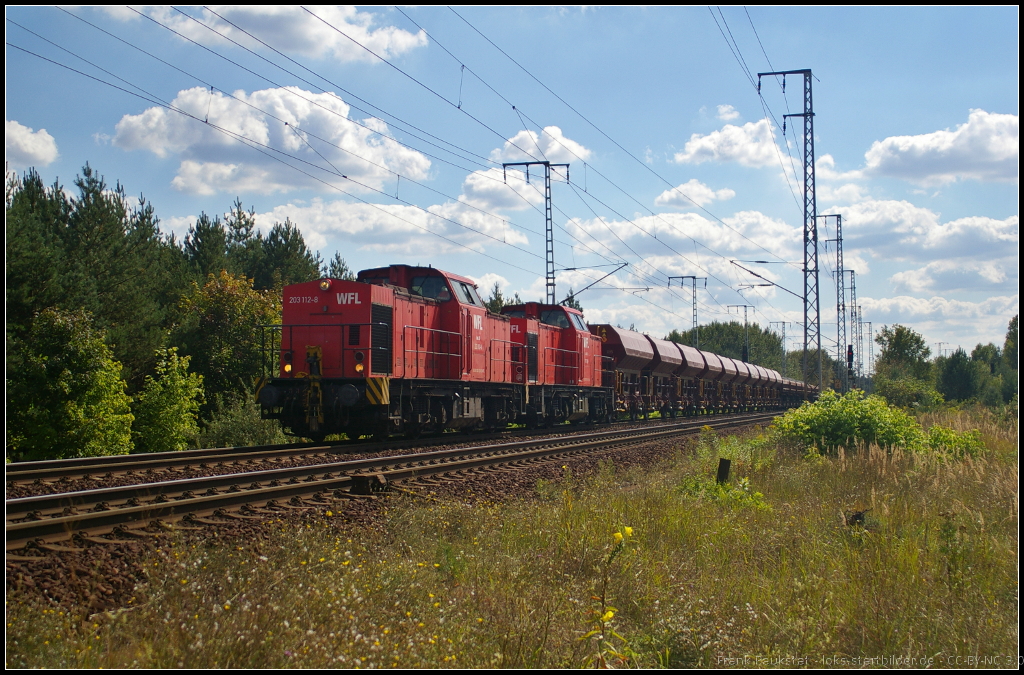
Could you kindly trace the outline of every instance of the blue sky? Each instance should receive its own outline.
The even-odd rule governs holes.
[[[569,184],[558,174],[553,189],[558,294],[588,285],[623,262],[629,265],[578,297],[590,321],[619,323],[658,335],[691,325],[690,291],[668,286],[668,276],[709,277],[698,293],[698,320],[737,318],[736,305],[749,304],[754,322],[803,321],[800,300],[738,269],[730,260],[773,260],[779,264],[741,263],[787,289],[801,292],[802,149],[799,118],[781,128],[783,114],[802,112],[802,78],[764,79],[760,98],[746,72],[813,69],[818,213],[843,215],[846,267],[856,270],[858,301],[874,327],[901,322],[923,333],[933,348],[1002,341],[1009,318],[1018,312],[1019,249],[1018,14],[1017,8],[722,8],[457,8],[432,7],[286,8],[8,8],[6,156],[8,171],[35,166],[45,179],[69,186],[85,162],[154,204],[164,229],[182,237],[199,213],[224,213],[237,196],[256,211],[261,228],[289,218],[326,260],[337,251],[356,269],[396,263],[429,264],[478,279],[485,298],[494,282],[528,300],[544,296],[543,184],[535,167],[528,184],[513,170],[502,176],[501,162],[535,160],[570,164]],[[835,349],[834,244],[820,251],[823,345]],[[12,45],[80,71],[73,73]],[[836,236],[831,221],[820,238]]]

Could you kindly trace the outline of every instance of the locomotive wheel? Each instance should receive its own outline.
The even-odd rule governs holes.
[[[528,406],[526,412],[526,425],[527,429],[535,429],[538,427],[539,419],[539,415],[534,406]]]

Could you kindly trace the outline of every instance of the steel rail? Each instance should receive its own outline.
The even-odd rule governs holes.
[[[469,440],[464,434],[450,433],[434,437],[406,440],[363,442],[350,441],[325,444],[302,443],[186,450],[142,455],[136,454],[13,463],[5,466],[5,478],[9,487],[40,482],[53,483],[90,477],[154,473],[160,471],[171,473],[175,470],[190,470],[197,467],[208,468],[211,463],[226,465],[229,461],[236,467],[281,458],[309,456],[315,457],[363,453],[465,442]],[[511,429],[484,435],[475,435],[475,441],[512,436],[567,433],[595,427],[597,425],[557,426],[540,429]],[[722,419],[724,415],[685,417],[689,421],[695,420]]]
[[[149,524],[153,521],[176,522],[189,515],[217,514],[228,518],[267,517],[273,512],[250,516],[229,514],[227,509],[266,500],[268,508],[281,508],[280,499],[298,499],[297,507],[316,506],[302,501],[302,497],[320,495],[320,502],[329,503],[322,495],[329,493],[336,499],[350,498],[373,478],[379,484],[444,473],[450,473],[588,451],[597,448],[644,443],[695,430],[707,424],[707,420],[691,420],[651,427],[535,439],[501,444],[451,449],[436,452],[373,458],[270,470],[22,498],[7,501],[6,547],[9,551],[23,547],[30,542],[55,542],[78,536],[99,543],[113,543],[109,540],[89,539],[90,535],[107,532],[118,526],[127,527]],[[772,413],[713,420],[712,428],[725,428],[767,421]],[[248,488],[240,488],[239,483],[255,479]],[[204,488],[208,491],[202,495],[194,494]],[[90,508],[85,513],[78,512],[77,508]]]

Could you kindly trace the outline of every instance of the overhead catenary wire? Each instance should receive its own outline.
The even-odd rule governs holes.
[[[67,50],[73,56],[123,82],[137,91],[122,87],[14,44],[7,42],[8,46],[67,70],[179,114],[207,127],[233,138],[254,150],[332,189],[348,196],[368,206],[458,247],[530,274],[530,270],[510,262],[506,259],[487,254],[392,212],[381,205],[370,202],[359,196],[285,161],[276,155],[282,155],[318,170],[325,169],[303,159],[276,149],[210,122],[179,108],[138,86]],[[531,256],[541,258],[537,254],[501,241],[496,238],[407,202],[402,202],[429,215],[449,222],[519,250]],[[339,176],[365,189],[385,195],[384,192],[344,175]],[[643,301],[669,314],[682,318],[684,317],[643,297]],[[583,274],[594,281],[594,276]]]
[[[309,145],[310,149],[311,149],[319,155],[321,156],[321,159],[323,159],[329,163],[330,163],[327,159],[327,158],[322,155],[318,152],[316,150],[313,146],[309,141],[309,140],[304,139],[307,145]],[[321,139],[315,135],[303,130],[303,133],[309,134],[310,137],[319,141],[323,141],[325,139]],[[146,99],[153,103],[158,104],[160,104],[160,102],[152,99]],[[397,172],[393,172],[396,177],[400,177],[403,175]],[[391,196],[381,191],[377,190],[379,193],[386,196]],[[331,167],[335,169],[335,173],[340,173],[337,169],[337,167]],[[628,221],[628,219],[624,217],[620,214],[618,214],[619,216]],[[272,151],[277,152],[276,150],[272,148],[267,148]],[[574,237],[573,238],[577,240],[576,241],[582,245],[582,244],[579,240]],[[465,226],[458,223],[455,224],[457,224],[461,227],[465,227]],[[349,153],[357,157],[359,157],[359,156],[353,153]],[[292,158],[301,161],[305,161],[298,158]],[[722,279],[716,279],[724,284],[724,281],[720,280]],[[349,152],[351,152],[344,148],[340,149]],[[371,161],[364,158],[360,158],[365,160],[366,161]],[[201,122],[204,121],[200,119],[196,120]],[[601,202],[604,206],[608,206],[602,202]],[[292,128],[298,129],[298,127],[294,127]],[[676,250],[677,255],[680,254]],[[387,170],[389,170],[385,167],[382,167]],[[526,228],[522,228],[523,230],[528,229]],[[576,188],[576,186],[574,186],[574,191]],[[369,188],[372,189],[376,190],[375,188]],[[521,194],[519,198],[522,198]],[[596,201],[600,202],[600,199]],[[593,252],[592,248],[590,252]],[[439,192],[438,192],[440,194],[444,194]],[[381,165],[376,165],[379,166],[383,166]],[[366,187],[370,187],[368,186],[363,186]],[[563,231],[565,231],[564,229],[563,227]],[[653,238],[657,238],[656,236]],[[308,162],[305,163],[309,164]],[[364,200],[359,200],[362,201]],[[489,214],[492,215],[494,214]],[[518,226],[521,227],[523,226]],[[473,228],[468,228],[471,229]]]
[[[776,128],[780,126],[777,118],[768,105],[761,92],[752,72],[747,65],[737,41],[736,41],[720,7],[718,9],[719,13],[729,35],[726,35],[710,7],[708,7],[714,21],[745,76],[756,92],[766,120],[770,117],[775,122]],[[778,145],[773,142],[776,153],[782,166],[783,174],[798,210],[801,211],[802,207],[794,189],[785,165],[778,150]],[[796,176],[796,170],[785,132],[786,126],[783,120],[782,128],[784,133],[783,138],[789,158],[794,177]],[[766,61],[768,55],[765,53]],[[751,19],[751,26],[754,26]]]
[[[594,123],[587,117],[549,87],[454,9],[449,6],[450,10],[473,30],[541,86],[598,132],[646,170],[668,185],[670,189],[694,204],[695,207],[702,211],[763,251],[781,260],[782,258],[734,228],[704,207],[694,201],[646,163],[628,150]],[[598,171],[591,165],[591,169],[646,210],[651,211],[648,207],[637,200],[616,184]],[[716,254],[721,255],[701,243],[701,245]]]
[[[511,106],[518,115],[531,123],[536,127],[541,129],[541,133],[546,135],[579,160],[584,163],[584,166],[591,166],[582,158],[571,148],[562,143],[561,140],[548,133],[542,126],[532,119],[517,106],[516,106],[506,97],[499,92],[476,73],[468,68],[472,74],[506,103]],[[640,226],[633,220],[624,216],[616,211],[600,200],[595,198],[603,206],[615,212],[624,222],[628,222],[645,234],[659,241],[665,246],[669,248],[673,253],[698,269],[710,275],[725,286],[729,287],[730,285],[726,283],[708,270],[698,262],[694,263],[679,251],[667,245],[663,240],[659,240],[657,236],[652,234]],[[635,198],[594,168],[594,172],[603,178],[636,203],[642,208],[648,211],[652,216],[665,223],[666,226],[678,232],[678,228],[667,221],[644,204]],[[560,100],[564,103],[593,126],[593,124],[556,94],[548,88],[527,70],[501,49],[474,27],[453,9],[452,11],[481,35],[486,39],[514,63],[526,72]],[[720,222],[729,229],[737,233],[769,254],[774,255],[774,254],[747,237],[731,226],[726,223],[706,209],[705,209],[691,199],[686,194],[679,192],[686,198],[696,206]],[[463,66],[463,61],[456,56],[451,51],[438,41],[436,37],[432,37],[433,42],[437,44],[459,64]],[[712,253],[723,259],[727,258],[711,249],[701,242],[697,242],[695,238],[689,236],[684,233],[679,233],[689,238],[694,242],[695,246],[698,244]],[[418,28],[426,33],[424,28],[410,18],[410,21]],[[616,235],[620,242],[624,243],[622,239]],[[538,145],[538,149],[543,155],[543,152]],[[408,18],[406,12],[401,13]],[[585,187],[584,192],[590,192]],[[614,142],[614,140],[604,134],[608,138]],[[529,125],[524,123],[524,127]],[[673,190],[679,191],[673,187]],[[630,249],[635,255],[636,253]],[[598,129],[599,133],[602,130]],[[717,298],[714,299],[718,302]]]
[[[304,7],[303,8],[304,12],[305,11],[315,18],[316,18],[322,22],[326,25],[330,27],[337,32],[351,41],[355,44],[374,56],[375,57],[386,64],[404,75],[415,82],[419,85],[427,90],[450,105],[452,105],[457,108],[463,113],[468,115],[465,110],[461,110],[461,106],[454,104],[449,100],[445,97],[428,86],[427,85],[416,78],[412,76],[388,61],[365,46],[360,43],[356,40],[335,26],[332,25],[332,24],[321,17],[320,17],[308,9]],[[503,139],[505,142],[519,150],[524,154],[529,157],[534,157],[531,153],[520,147],[512,141],[510,140],[505,140],[505,137],[498,132],[497,132],[493,129],[472,115],[468,116],[475,121],[476,121],[481,124],[486,128],[494,133]],[[211,10],[210,11],[207,7],[207,10],[216,15],[223,20],[224,20],[229,23],[231,23],[222,17],[221,17]],[[190,18],[194,21],[198,21],[198,20],[191,16],[186,14]],[[685,259],[685,256],[681,256],[681,254],[677,251],[674,252],[678,255],[679,255]],[[263,44],[267,46],[272,49],[269,45],[266,45],[266,43],[262,41],[260,41],[262,45]],[[730,229],[735,229],[730,226],[722,221],[727,227],[730,227]],[[249,33],[247,31],[246,34],[251,36],[258,40],[258,38],[256,38]],[[760,247],[764,250],[769,253],[772,253],[769,251],[766,250],[768,249],[763,249],[763,247]],[[479,79],[480,79],[475,73],[471,73]],[[232,40],[233,43],[237,45],[238,44],[237,42]],[[207,26],[206,27],[210,30],[215,30]],[[465,65],[460,62],[460,66]],[[637,203],[641,203],[640,202],[634,199]],[[200,24],[206,26],[201,22],[199,22]],[[757,243],[750,240],[751,242],[756,244]],[[740,234],[746,238],[741,232]],[[503,100],[508,100],[503,97]],[[236,26],[233,23],[231,25]],[[229,38],[225,38],[229,40],[231,39]],[[447,53],[451,54],[451,51]],[[698,265],[699,268],[704,269],[702,268]],[[454,59],[454,55],[452,55],[453,57]],[[555,139],[556,141],[559,139]],[[695,242],[696,244],[696,240],[694,240]],[[724,256],[720,256],[723,257],[724,259]],[[448,51],[447,48],[446,51]],[[309,70],[308,67],[307,70]],[[318,77],[320,77],[319,74]],[[641,206],[643,206],[642,203]],[[238,29],[241,30],[243,29]],[[275,52],[277,51],[276,49]],[[281,52],[276,52],[279,53]],[[312,72],[314,71],[309,71]],[[493,86],[492,89],[493,91]],[[561,145],[560,141],[559,142]],[[538,148],[539,150],[539,145]],[[571,148],[570,151],[571,153]]]
[[[225,96],[265,115],[270,118],[288,125],[287,121],[223,89],[218,88],[199,76],[182,69],[151,53],[131,43],[76,15],[70,15],[80,20],[126,45],[143,53],[189,77],[219,92]],[[448,199],[459,201],[458,199],[405,175],[356,153],[327,139],[321,137],[305,129],[299,129],[305,134],[317,140],[390,173],[399,179],[404,178],[408,181]],[[357,120],[349,118],[335,111],[292,91],[287,91],[292,95],[335,115],[348,122],[378,134],[379,130],[368,127]],[[464,167],[416,148],[411,147],[389,136],[383,136],[403,146],[461,170],[471,173],[476,170]],[[525,231],[540,235],[537,231],[523,225],[488,212],[468,202],[461,202],[465,206],[497,219],[503,220],[516,227]],[[20,27],[56,47],[64,49],[58,45],[12,20],[7,20],[13,24]],[[532,208],[539,211],[537,206],[533,204],[518,191],[509,186],[510,190]],[[247,71],[283,89],[280,85],[248,68]],[[485,173],[480,173],[482,177],[495,182],[502,182],[496,178]],[[178,35],[180,34],[157,22],[162,27],[167,28]],[[229,59],[228,61],[240,67],[244,67]],[[292,129],[298,129],[297,125],[291,124]],[[79,58],[75,53],[67,52]],[[319,154],[310,144],[310,148]],[[182,35],[185,40],[190,39]],[[67,11],[58,7],[62,11]]]
[[[399,181],[403,176],[403,174],[398,173],[383,165],[378,164],[374,162],[328,140],[320,137],[306,130],[302,130],[296,126],[285,121],[269,112],[258,107],[223,90],[219,90],[227,96],[239,102],[244,104],[253,109],[266,115],[271,118],[283,123],[297,133],[308,146],[327,163],[330,164],[335,171],[340,174],[341,172],[331,162],[312,146],[302,134],[307,135],[329,145],[360,159],[372,165],[394,174]],[[119,37],[114,35],[90,22],[84,20],[79,17],[72,15],[91,26],[129,46],[142,52],[178,71],[201,82],[206,86],[210,86],[212,90],[215,87],[201,78],[193,74],[183,70],[158,57],[147,52],[125,40]],[[536,231],[491,213],[479,208],[472,204],[462,201],[464,202],[458,202],[484,214],[508,223],[522,230],[536,234],[541,234]],[[459,201],[453,197],[413,179],[411,177],[405,176],[407,180],[416,184],[426,189],[442,196],[448,199]],[[569,232],[560,226],[559,228],[577,242],[577,243],[586,248],[592,253],[601,257],[605,257],[592,249]],[[513,193],[517,195],[521,199],[523,199],[526,204],[532,208],[537,209],[537,207],[528,200],[517,190],[509,186]],[[246,69],[251,73],[266,79],[276,86],[281,86],[276,83],[250,69]],[[464,170],[468,172],[472,170],[447,162],[445,162]],[[179,35],[182,35],[176,31],[156,22],[156,23]],[[300,96],[302,99],[315,105],[320,105],[315,102]],[[243,49],[247,49],[247,48],[233,41],[232,42]],[[36,33],[29,31],[41,39],[46,39]],[[159,104],[163,104],[165,103],[151,99],[152,102]],[[226,60],[240,67],[243,67],[229,59]],[[483,175],[492,180],[498,180],[490,176]],[[359,124],[356,121],[345,118],[348,121]],[[274,48],[264,43],[262,43],[272,50]],[[108,71],[104,71],[115,77],[118,77]],[[325,109],[336,114],[339,114],[329,109]],[[186,36],[182,36],[184,39],[189,40]],[[47,40],[49,42],[55,46],[59,46]],[[386,193],[380,192],[383,195],[388,196]],[[301,135],[297,132],[302,131]],[[210,29],[216,33],[217,31]],[[72,55],[77,57],[77,55],[72,54]],[[291,72],[286,70],[285,72]],[[310,83],[311,86],[315,86]],[[254,37],[254,39],[259,39]]]
[[[656,172],[629,152],[623,147],[594,124],[590,120],[543,83],[527,69],[491,40],[457,12],[450,7],[448,8],[454,13],[482,37],[504,55],[517,66],[569,108],[622,150],[632,157],[636,161],[663,180],[674,191],[683,196],[696,206],[716,220],[720,222],[729,229],[735,232],[745,239],[749,241],[762,250],[788,264],[790,263],[781,257],[757,243],[722,220],[703,207],[699,205],[675,187],[666,179],[662,177]],[[634,198],[624,190],[594,168],[595,172],[647,211],[673,229],[678,230],[645,205]],[[731,286],[722,280],[698,263],[694,266],[707,273],[725,286]],[[572,149],[568,147],[558,139],[548,134],[549,138],[551,138],[574,156],[583,161]],[[723,259],[728,259],[711,249],[701,242],[697,242],[696,238],[688,237],[694,242],[695,246],[698,244]],[[529,120],[530,118],[517,107],[516,108],[517,113]],[[629,222],[638,227],[636,223],[630,219],[624,217],[619,214],[625,222]],[[678,250],[670,249],[677,255],[686,260],[686,256],[682,255]],[[446,48],[443,49],[461,63],[461,61],[456,57]],[[543,129],[539,124],[530,120],[536,127]],[[712,295],[712,297],[721,307],[721,302]],[[506,97],[499,95],[503,100],[510,103]],[[432,40],[436,43],[438,42],[435,36]],[[639,228],[647,234],[651,236],[648,232],[644,231],[643,228]],[[609,208],[607,205],[601,202],[604,207]],[[584,166],[589,166],[585,161]],[[422,28],[418,23],[416,26]],[[695,263],[687,261],[692,265]],[[661,240],[654,236],[655,239]],[[494,89],[488,85],[492,90]]]

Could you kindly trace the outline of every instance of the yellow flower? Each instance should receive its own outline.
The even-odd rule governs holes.
[[[613,619],[615,614],[613,610],[608,610],[601,618],[601,622],[608,622]]]
[[[613,535],[616,544],[621,543],[623,539],[623,534],[620,532],[615,532]]]
[[[633,532],[633,528],[628,526],[624,528],[624,530],[625,536],[629,537],[632,536]]]

